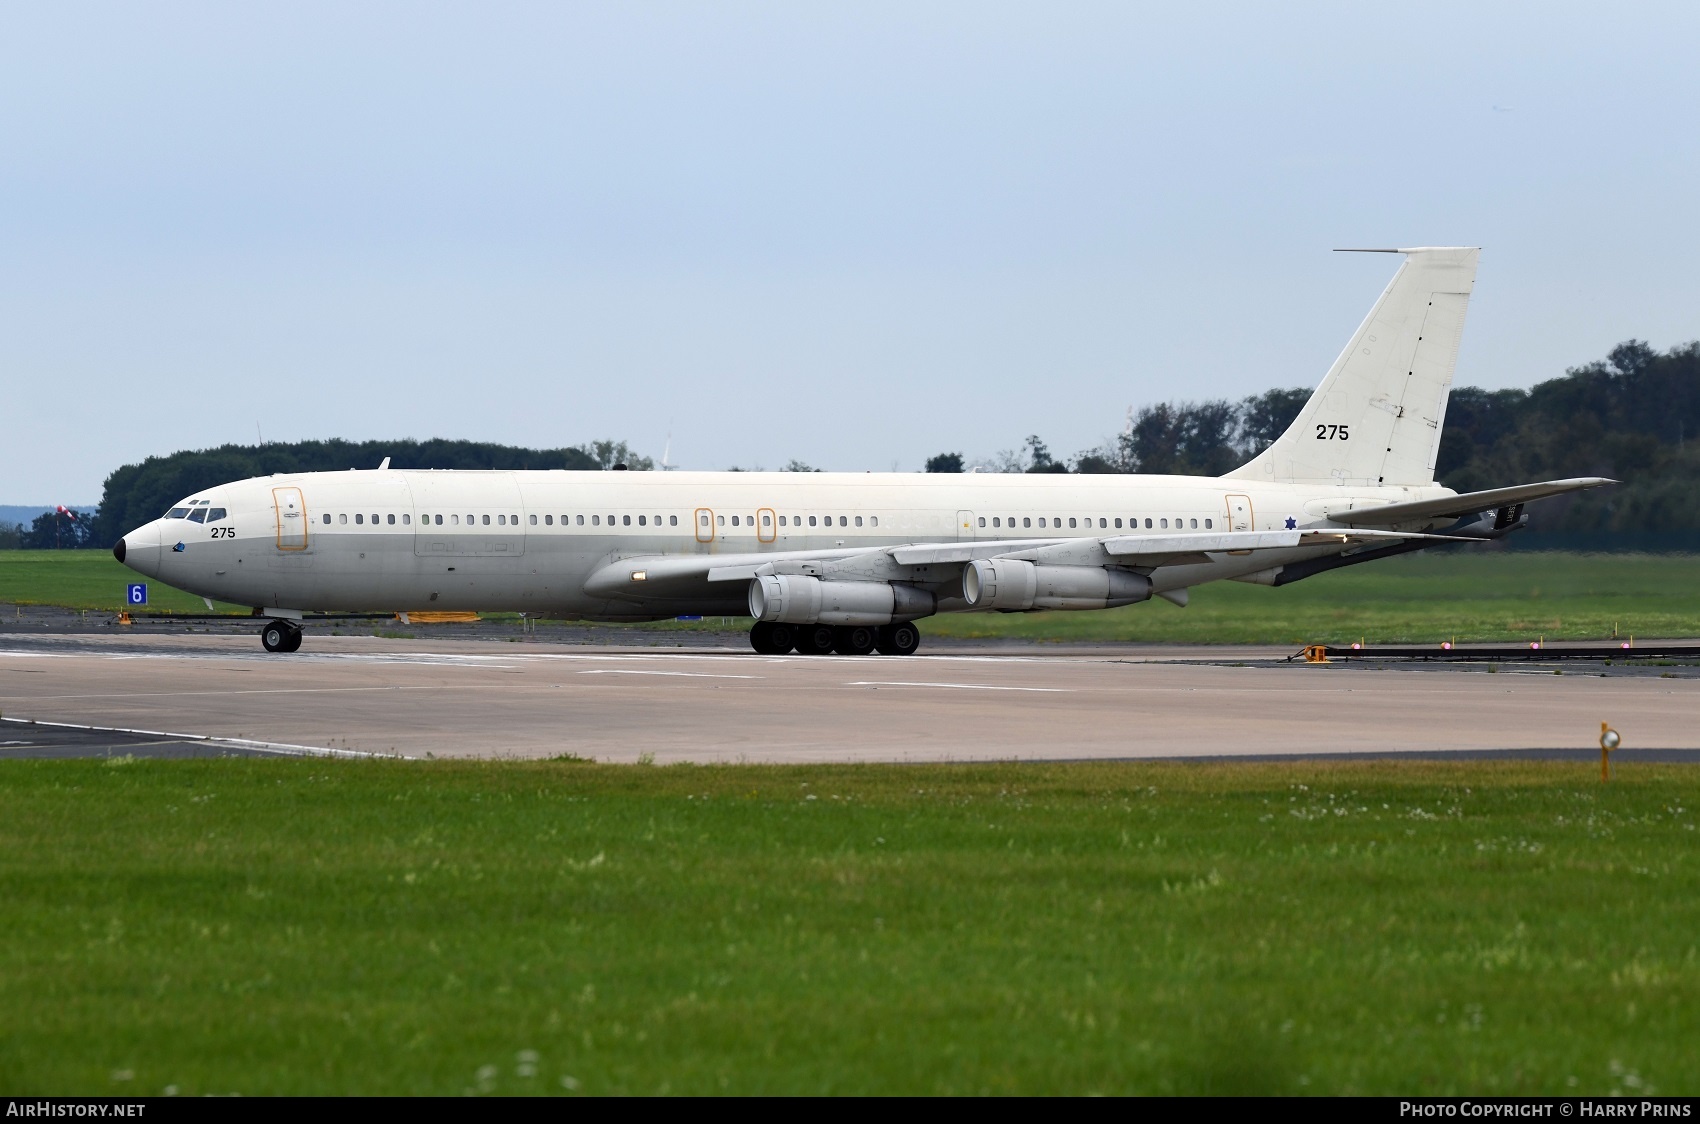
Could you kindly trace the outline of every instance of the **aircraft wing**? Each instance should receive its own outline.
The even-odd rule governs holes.
[[[1455,541],[1449,536],[1378,530],[1333,529],[1160,535],[1040,540],[1015,540],[910,544],[897,546],[735,554],[634,556],[610,562],[591,576],[582,587],[588,594],[618,597],[670,597],[705,588],[702,583],[747,581],[759,574],[788,573],[850,581],[939,580],[956,573],[960,565],[979,559],[1009,557],[1045,565],[1112,566],[1151,569],[1166,565],[1208,563],[1211,555],[1324,546],[1345,547],[1373,542],[1417,540]]]
[[[1460,518],[1499,508],[1518,505],[1530,501],[1619,482],[1608,478],[1571,478],[1468,493],[1435,499],[1366,507],[1330,513],[1328,518],[1335,522],[1356,526],[1388,526],[1431,518]]]

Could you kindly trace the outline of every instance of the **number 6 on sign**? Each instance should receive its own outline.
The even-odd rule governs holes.
[[[126,589],[126,599],[128,604],[134,606],[146,605],[148,602],[147,587],[145,583],[129,584]]]

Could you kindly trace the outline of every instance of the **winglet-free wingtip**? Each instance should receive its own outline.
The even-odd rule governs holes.
[[[1335,248],[1333,252],[1385,253],[1402,253],[1406,251],[1395,248]]]

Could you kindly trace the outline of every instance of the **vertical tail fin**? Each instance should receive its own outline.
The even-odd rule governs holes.
[[[1480,248],[1425,247],[1399,250],[1406,260],[1289,429],[1257,458],[1227,474],[1228,478],[1347,485],[1427,485],[1434,481],[1434,467],[1468,301],[1477,269]]]

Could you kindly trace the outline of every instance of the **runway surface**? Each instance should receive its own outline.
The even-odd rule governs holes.
[[[0,756],[278,754],[319,752],[427,757],[541,758],[569,754],[609,761],[781,762],[1296,756],[1374,753],[1552,754],[1590,751],[1605,720],[1623,733],[1625,758],[1640,750],[1662,759],[1700,759],[1700,668],[1551,667],[1307,666],[1277,663],[1286,650],[1111,648],[965,648],[909,657],[768,657],[737,649],[604,648],[493,641],[419,641],[311,635],[300,654],[266,655],[251,635],[3,636],[0,645]]]

